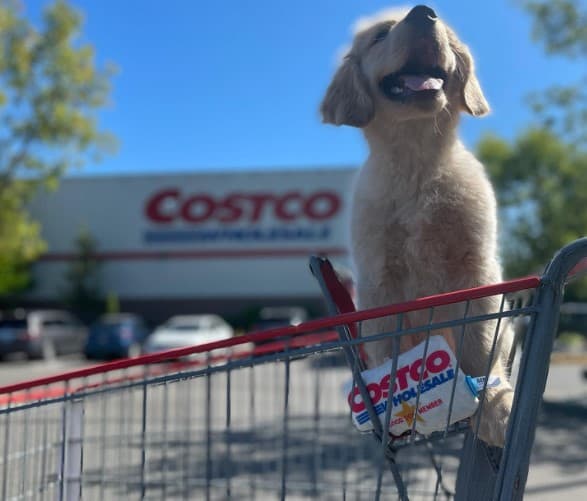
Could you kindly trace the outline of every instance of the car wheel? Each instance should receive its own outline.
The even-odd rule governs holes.
[[[128,347],[127,352],[127,358],[135,358],[141,355],[141,345],[138,343],[133,343]]]

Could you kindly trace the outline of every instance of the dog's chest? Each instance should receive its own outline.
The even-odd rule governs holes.
[[[430,181],[418,185],[399,182],[378,183],[376,180],[368,178],[357,183],[353,203],[353,222],[356,231],[372,234],[399,232],[398,236],[405,238],[419,235],[424,227],[435,226],[442,226],[449,220],[453,220],[461,211],[461,203],[455,195],[440,181]]]
[[[449,270],[477,251],[479,235],[475,232],[475,224],[471,219],[467,205],[471,202],[462,198],[461,194],[439,179],[427,182],[415,187],[388,184],[384,186],[371,182],[357,183],[354,201],[352,225],[352,238],[353,252],[358,261],[376,273],[386,273],[395,269],[417,273],[433,269]]]

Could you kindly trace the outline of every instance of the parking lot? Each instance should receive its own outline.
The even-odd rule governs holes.
[[[91,365],[97,363],[88,361],[80,354],[73,354],[56,358],[50,361],[38,360],[27,360],[23,355],[15,354],[0,362],[0,383],[4,385],[54,374],[76,369],[82,367]]]
[[[83,424],[83,499],[227,499],[275,499],[286,485],[287,499],[341,499],[341,493],[346,492],[354,498],[370,499],[375,488],[376,460],[371,453],[373,442],[348,428],[348,410],[339,384],[350,376],[338,359],[308,357],[286,364],[282,362],[262,364],[214,373],[209,377],[175,378],[153,381],[146,388],[139,384],[103,393],[90,386],[79,407],[69,407],[57,402],[14,413],[12,419],[0,418],[0,423],[11,427],[9,435],[0,435],[0,451],[8,441],[9,495],[18,496],[41,478],[48,497],[58,495],[56,477],[63,454],[58,447],[40,445],[39,438],[47,436],[51,445],[62,433],[61,416],[64,411]],[[408,462],[414,483],[422,474],[423,459]],[[392,479],[387,475],[384,484],[390,493]],[[69,457],[75,456],[75,446],[65,453]],[[288,412],[284,414],[286,396]],[[69,367],[76,362],[67,360]],[[15,361],[12,370],[19,366]]]
[[[211,379],[210,394],[206,389],[205,377],[156,386],[149,392],[148,451],[147,459],[153,467],[147,478],[139,478],[135,465],[140,461],[139,446],[142,396],[139,390],[130,390],[108,397],[94,397],[85,407],[86,439],[86,457],[92,464],[93,477],[89,477],[84,498],[96,499],[115,488],[118,495],[137,493],[145,479],[152,490],[171,499],[203,493],[202,487],[181,476],[186,464],[219,479],[211,497],[221,499],[228,488],[245,495],[279,491],[281,451],[284,446],[290,450],[288,480],[295,487],[288,499],[303,499],[322,484],[357,485],[356,492],[349,486],[347,492],[359,495],[368,491],[369,471],[373,466],[368,457],[370,442],[358,434],[345,434],[345,443],[338,443],[340,430],[347,428],[343,399],[339,395],[322,392],[316,401],[316,388],[336,388],[348,375],[341,365],[321,366],[308,359],[292,363],[288,443],[284,444],[282,410],[284,394],[283,365],[273,364],[234,372],[231,378],[231,440],[227,440],[225,425],[227,383],[226,374],[221,373]],[[544,501],[561,494],[572,501],[587,498],[587,473],[584,467],[587,461],[587,386],[583,378],[581,365],[555,364],[551,369],[538,429],[525,499]],[[89,362],[78,356],[66,356],[47,363],[14,358],[0,363],[0,381],[5,384],[87,366]],[[116,426],[115,433],[107,437],[100,431],[104,418]],[[226,471],[226,458],[230,458],[233,480],[228,487],[222,479]],[[246,458],[255,455],[255,463],[263,465],[260,471],[248,472]],[[314,465],[327,474],[310,480]],[[121,475],[132,477],[131,487],[123,487]],[[418,462],[411,458],[409,463],[417,478]],[[206,433],[206,419],[213,419],[211,433]],[[38,436],[39,430],[30,424],[32,437]],[[251,425],[251,398],[256,418]],[[317,400],[320,413],[312,412]],[[96,452],[87,456],[88,446]],[[210,406],[213,411],[208,415],[205,409]],[[51,464],[59,460],[54,455]],[[220,423],[215,416],[223,416]],[[206,455],[213,459],[208,464]],[[180,485],[175,492],[173,485]]]

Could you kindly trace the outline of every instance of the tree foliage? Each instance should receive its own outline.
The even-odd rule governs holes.
[[[533,24],[533,38],[544,45],[546,52],[550,54],[560,54],[571,57],[578,57],[587,55],[587,6],[583,0],[521,0],[524,6],[531,16]]]
[[[0,0],[0,204],[0,233],[2,240],[0,247],[0,294],[22,289],[28,283],[27,266],[44,248],[37,225],[25,212],[26,203],[41,184],[55,187],[60,177],[70,168],[82,165],[84,161],[113,146],[112,137],[99,130],[96,112],[106,104],[110,90],[109,82],[112,72],[110,68],[97,68],[93,46],[81,40],[82,16],[63,0],[57,0],[45,9],[40,27],[33,24],[27,17],[20,2],[13,0]]]
[[[586,68],[585,59],[587,55],[587,2],[583,0],[520,0],[531,17],[533,38],[542,45],[547,54],[569,58]],[[580,81],[562,83],[547,89],[535,92],[529,96],[529,102],[543,126],[552,130],[566,139],[570,146],[584,148],[587,144],[587,69]]]
[[[22,210],[22,201],[17,191],[14,189],[0,194],[0,296],[27,288],[30,284],[29,266],[46,247],[40,237],[40,229],[38,224],[30,220],[26,212]]]
[[[511,277],[540,272],[559,248],[587,233],[587,151],[587,95],[582,82],[561,82],[558,86],[537,91],[529,97],[536,119],[533,128],[522,133],[510,143],[494,135],[484,137],[478,146],[478,155],[485,164],[495,185],[501,209],[502,232],[501,237],[503,259],[507,276]],[[587,54],[587,6],[583,0],[519,0],[532,18],[534,40],[543,45],[547,54],[576,59],[581,63]],[[587,299],[587,286],[574,288],[575,298]]]
[[[495,185],[502,213],[502,231],[501,240],[506,274],[511,277],[520,276],[541,271],[557,250],[571,241],[584,235],[587,229],[587,178],[587,154],[569,148],[567,144],[548,129],[534,129],[521,134],[512,145],[494,135],[484,137],[478,146],[478,155],[486,166]]]
[[[96,257],[97,243],[87,229],[82,229],[76,239],[75,246],[77,250],[75,258],[70,265],[65,275],[67,286],[63,293],[64,303],[70,308],[84,318],[91,318],[103,310],[104,302],[100,284],[100,264]]]

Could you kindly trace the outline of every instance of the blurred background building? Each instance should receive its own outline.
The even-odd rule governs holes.
[[[95,242],[95,258],[100,264],[98,286],[103,293],[117,296],[122,310],[140,313],[150,322],[160,322],[173,314],[182,313],[215,312],[239,321],[265,305],[299,305],[317,314],[322,308],[319,290],[308,269],[308,256],[314,254],[327,255],[340,264],[347,265],[346,233],[350,188],[354,169],[349,167],[278,171],[240,171],[236,172],[86,177],[64,179],[56,191],[44,190],[31,202],[31,213],[40,223],[47,250],[33,269],[33,287],[24,300],[28,305],[37,307],[58,306],[62,300],[67,270],[78,256],[76,241],[81,232],[87,232]]]

